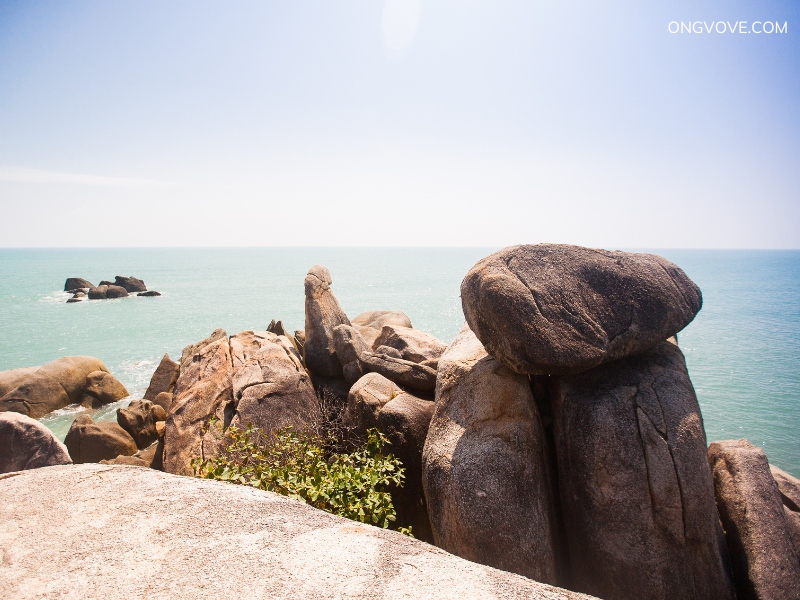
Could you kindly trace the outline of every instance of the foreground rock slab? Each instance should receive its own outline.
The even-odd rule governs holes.
[[[72,464],[67,448],[53,434],[50,430],[39,422],[24,415],[13,412],[0,413],[0,474],[55,465]]]
[[[676,265],[657,255],[599,250],[568,245],[540,244],[509,247],[483,258],[467,274],[461,285],[462,304],[467,322],[490,354],[517,373],[562,375],[579,373],[601,364],[645,351],[684,328],[702,307],[701,291]]]
[[[174,476],[144,468],[104,465],[83,465],[38,469],[0,478],[0,547],[4,548],[0,569],[0,597],[9,600],[49,597],[101,597],[105,600],[129,599],[218,598],[388,598],[575,600],[590,597],[545,585],[522,577],[465,561],[420,541],[324,513],[294,500],[243,486]]]

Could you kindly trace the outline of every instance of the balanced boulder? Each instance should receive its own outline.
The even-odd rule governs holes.
[[[511,372],[488,354],[472,332],[466,327],[447,349],[440,360],[435,406],[422,457],[422,478],[434,540],[440,548],[472,561],[521,574],[541,582],[556,584],[557,531],[554,498],[546,459],[545,438],[540,416],[527,377]]]
[[[95,287],[91,282],[82,278],[67,278],[66,283],[65,281],[64,291],[69,292],[73,292],[78,290],[82,290],[89,289]]]
[[[716,599],[733,598],[733,590],[728,574],[725,542],[714,502],[714,489],[706,455],[706,441],[701,414],[681,351],[666,340],[648,352],[574,375],[550,378],[560,497],[572,576],[571,588],[612,600],[698,598]]]
[[[568,245],[540,244],[509,247],[483,258],[468,273],[461,285],[462,305],[467,322],[490,354],[516,372],[526,374],[575,374],[604,363],[646,351],[685,327],[702,307],[700,289],[674,264],[657,255],[599,250]]]
[[[156,427],[157,423],[166,421],[166,412],[162,407],[147,400],[133,400],[127,408],[121,408],[117,410],[117,423],[133,437],[139,449],[144,449],[158,440],[159,436]]]
[[[304,283],[305,295],[305,337],[304,348],[305,364],[313,374],[325,377],[342,377],[342,366],[335,353],[333,330],[338,325],[350,325],[350,321],[340,306],[330,287],[332,282],[328,269],[320,265],[316,265],[309,271]]]
[[[172,392],[178,377],[180,369],[180,365],[170,359],[169,355],[165,354],[162,358],[150,381],[149,385],[143,397],[146,400],[154,401],[159,394],[163,392]]]
[[[378,310],[380,311],[370,311],[360,314],[352,320],[352,324],[362,335],[370,347],[373,347],[375,341],[380,334],[383,327],[388,325],[411,328],[411,321],[405,313],[398,311]]]
[[[115,458],[120,455],[130,456],[136,453],[138,449],[132,436],[117,423],[110,421],[94,422],[89,415],[84,414],[76,418],[65,437],[65,444],[74,463],[95,463],[103,460]]]
[[[726,533],[737,592],[740,598],[763,600],[777,598],[795,600],[800,599],[800,556],[793,542],[791,529],[785,515],[780,490],[773,477],[763,450],[743,439],[714,442],[708,447],[708,459],[713,472],[717,506]]]
[[[67,448],[53,434],[50,430],[39,422],[27,416],[14,412],[0,413],[0,474],[42,467],[72,463]]]
[[[147,289],[143,281],[135,277],[129,276],[131,277],[115,276],[115,285],[121,287],[130,293],[141,292],[146,292]]]
[[[0,412],[11,411],[22,413],[36,419],[40,418],[53,411],[74,404],[79,404],[83,402],[87,388],[91,383],[87,376],[98,371],[109,372],[100,359],[86,356],[65,356],[33,370],[14,369],[10,375],[0,376],[0,390],[16,382],[16,387],[7,391],[0,399]]]

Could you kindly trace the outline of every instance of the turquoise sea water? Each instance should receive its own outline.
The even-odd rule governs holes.
[[[64,355],[91,355],[100,358],[135,397],[141,397],[163,353],[178,357],[182,348],[207,336],[219,326],[230,334],[246,329],[263,329],[275,317],[292,330],[304,327],[303,280],[308,269],[317,262],[330,268],[335,294],[350,317],[367,310],[398,309],[407,313],[415,326],[449,343],[463,325],[458,286],[469,268],[492,249],[404,249],[248,248],[244,249],[98,249],[20,250],[0,249],[0,370],[42,364]],[[800,251],[722,251],[656,250],[683,268],[704,292],[704,309],[679,337],[700,402],[709,440],[745,437],[764,448],[772,463],[800,476]],[[117,275],[135,275],[164,295],[157,298],[131,298],[65,304],[70,295],[60,291],[67,277],[85,277],[96,284]],[[77,413],[71,407],[43,420],[62,438]],[[94,418],[114,418],[116,408],[127,401],[101,409]]]

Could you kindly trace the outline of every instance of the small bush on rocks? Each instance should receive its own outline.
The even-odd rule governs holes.
[[[353,520],[386,528],[397,518],[388,487],[392,485],[402,488],[405,470],[397,457],[382,452],[389,440],[376,429],[369,430],[366,441],[351,452],[331,453],[325,451],[332,445],[318,436],[294,432],[291,428],[282,429],[270,436],[249,424],[245,430],[230,425],[224,432],[225,441],[222,453],[218,456],[206,459],[196,458],[191,462],[196,476],[252,486],[301,500],[312,506]],[[410,527],[398,530],[413,537]],[[212,422],[210,426],[220,428],[219,422]]]

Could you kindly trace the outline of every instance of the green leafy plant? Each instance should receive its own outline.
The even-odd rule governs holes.
[[[388,487],[392,485],[402,487],[405,471],[399,459],[383,452],[389,440],[376,429],[369,430],[364,444],[350,452],[332,452],[325,450],[336,446],[316,435],[295,432],[289,427],[268,435],[249,424],[245,430],[230,425],[225,431],[223,449],[219,455],[208,459],[194,458],[192,465],[196,476],[256,487],[301,500],[314,507],[357,521],[387,528],[396,520],[396,514]],[[413,536],[410,528],[398,528],[403,533]],[[212,422],[209,426],[221,429],[219,422]]]

